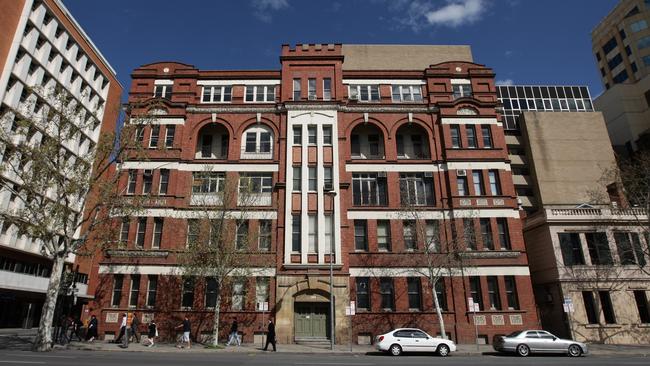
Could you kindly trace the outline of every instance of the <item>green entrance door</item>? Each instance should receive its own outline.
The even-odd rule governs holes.
[[[329,303],[319,303],[297,302],[294,304],[295,310],[295,339],[327,339],[329,335],[328,328],[328,315]]]

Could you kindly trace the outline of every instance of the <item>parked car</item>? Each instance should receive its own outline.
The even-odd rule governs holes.
[[[441,338],[433,337],[429,335],[425,332],[419,329],[413,328],[399,328],[382,335],[377,336],[375,340],[375,345],[378,351],[389,352],[394,356],[398,356],[405,352],[435,352],[444,357],[448,356],[450,352],[456,351],[456,346],[453,341]]]
[[[572,357],[577,357],[588,354],[587,344],[565,339],[561,339],[548,332],[541,330],[526,330],[514,332],[506,336],[495,336],[493,340],[493,349],[499,352],[515,352],[520,356],[525,357],[533,353],[564,353]]]

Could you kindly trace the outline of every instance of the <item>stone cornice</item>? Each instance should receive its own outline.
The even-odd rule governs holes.
[[[288,111],[301,110],[331,110],[340,112],[357,113],[436,113],[440,110],[436,106],[422,105],[385,105],[363,104],[345,105],[329,104],[318,104],[314,103],[306,104],[281,104],[270,106],[211,106],[209,107],[189,106],[185,109],[190,113],[254,113],[280,113]]]

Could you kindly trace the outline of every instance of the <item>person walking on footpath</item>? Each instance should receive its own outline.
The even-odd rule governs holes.
[[[98,330],[97,325],[98,327],[98,322],[96,317],[93,313],[89,322],[86,337],[86,341],[92,343],[94,340],[98,335]]]
[[[181,343],[176,347],[180,348],[184,348],[184,344],[187,343],[187,348],[191,350],[191,339],[190,341],[191,326],[190,322],[187,316],[185,316],[183,321],[180,325],[176,327],[176,329],[181,328],[183,329],[183,334],[181,339]]]
[[[74,336],[75,337],[81,342],[82,341],[83,341],[81,334],[83,323],[80,318],[81,317],[74,318],[70,317],[71,323],[71,328],[69,337],[68,337],[71,342]]]
[[[137,315],[137,313],[133,313],[133,317],[130,324],[131,336],[133,337],[133,341],[137,343],[140,343],[140,335],[139,331],[140,321]]]
[[[276,339],[275,326],[273,322],[273,319],[269,319],[268,326],[267,338],[265,346],[263,350],[266,351],[270,343],[273,347],[273,351],[276,352]]]
[[[234,340],[237,344],[237,346],[240,346],[241,344],[238,333],[238,324],[237,320],[234,316],[231,326],[229,339],[226,345],[230,346],[233,341]]]
[[[128,336],[129,331],[127,326],[128,322],[127,314],[123,312],[122,317],[120,329],[120,332],[117,339],[116,338],[115,343],[120,343],[121,340],[122,342],[121,348],[128,348],[128,342],[129,334]]]
[[[149,344],[145,346],[149,347],[153,347],[155,344],[155,338],[158,336],[158,332],[157,327],[155,322],[152,318],[148,326],[148,340]]]

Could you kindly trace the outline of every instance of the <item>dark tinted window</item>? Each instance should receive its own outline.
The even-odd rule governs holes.
[[[535,331],[529,331],[527,332],[525,337],[528,338],[539,338],[538,333]]]
[[[587,98],[591,97],[589,95],[588,89],[585,87],[580,87],[581,94],[583,98]]]
[[[555,87],[549,87],[549,91],[551,99],[552,98],[557,98],[558,96],[556,92],[556,91]]]
[[[603,52],[606,54],[610,52],[612,50],[617,46],[617,42],[614,36],[603,46]]]
[[[403,330],[399,331],[397,331],[393,333],[394,338],[395,337],[406,338],[411,338],[411,331]]]
[[[541,93],[543,98],[549,98],[549,94],[548,87],[541,87]]]
[[[516,88],[513,86],[509,86],[511,87],[508,87],[509,96],[512,98],[516,98]]]
[[[533,98],[532,87],[525,87],[525,96],[528,98]]]
[[[541,98],[541,96],[540,87],[534,87],[533,89],[533,93],[535,98]]]
[[[564,98],[566,97],[565,92],[563,87],[558,87],[556,88],[557,92],[559,98]]]

